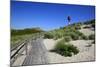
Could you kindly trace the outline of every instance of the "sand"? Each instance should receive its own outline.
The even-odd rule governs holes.
[[[77,55],[73,55],[72,57],[67,57],[61,56],[61,55],[54,52],[50,52],[49,50],[54,48],[53,45],[54,47],[56,42],[58,42],[52,39],[44,39],[44,43],[48,51],[47,54],[49,61],[49,63],[61,63],[74,62],[88,61],[94,61],[95,59],[95,54],[94,45],[93,43],[91,47],[85,47],[90,44],[89,43],[93,42],[90,40],[87,41],[83,40],[70,41],[70,43],[78,47],[80,51]]]
[[[83,29],[79,30],[79,31],[83,33],[84,35],[88,36],[92,34],[95,34],[95,32],[93,28],[87,28],[85,29],[82,27],[89,26],[91,25],[82,25],[81,28]]]
[[[69,43],[73,44],[75,46],[79,49],[80,52],[76,55],[74,55],[71,57],[67,57],[61,56],[61,55],[54,52],[50,52],[49,50],[53,49],[57,41],[58,40],[48,39],[44,39],[44,42],[43,40],[45,47],[46,45],[47,51],[48,49],[47,56],[50,64],[51,63],[63,63],[76,62],[90,61],[94,61],[95,59],[95,44],[92,44],[90,43],[94,41],[90,40],[82,40],[70,41]],[[86,35],[94,34],[94,31],[90,29],[81,29],[80,32],[84,33]],[[90,47],[86,47],[89,45],[92,45]]]
[[[80,29],[82,30],[78,30],[81,32],[88,36],[88,35],[96,33],[91,29]]]

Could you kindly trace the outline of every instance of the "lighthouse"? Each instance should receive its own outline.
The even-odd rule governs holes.
[[[69,16],[67,17],[68,23],[68,25],[70,25],[71,17]]]

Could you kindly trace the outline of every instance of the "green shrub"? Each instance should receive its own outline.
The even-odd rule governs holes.
[[[88,40],[88,37],[84,35],[83,36],[82,34],[81,39]]]
[[[73,55],[74,53],[74,55],[80,52],[79,51],[77,48],[78,47],[73,46],[75,45],[69,44],[65,44],[65,42],[66,41],[62,40],[58,42],[55,47],[54,51],[57,53],[62,55],[63,56],[67,56],[65,57],[69,56],[69,57]]]
[[[68,42],[71,40],[71,37],[69,36],[65,36],[64,39],[67,43]]]
[[[75,30],[74,29],[75,34],[80,35],[78,36],[82,36],[84,34],[79,31]]]
[[[74,27],[76,31],[77,30],[81,29],[81,26],[76,26]]]
[[[61,32],[58,32],[54,35],[57,39],[62,37],[62,36]]]
[[[79,39],[79,35],[72,32],[71,34],[70,34],[72,39],[74,40],[78,40]]]
[[[94,44],[95,44],[95,40],[91,43]]]
[[[54,38],[52,39],[56,40],[62,37],[60,34],[56,33],[55,35],[54,33]]]
[[[83,27],[84,29],[88,28],[92,28],[90,26],[87,26]]]
[[[72,32],[66,32],[63,36],[63,37],[67,36],[71,36],[70,33]]]
[[[50,39],[54,37],[53,34],[49,33],[45,33],[44,36],[44,38],[46,38]]]
[[[77,31],[73,30],[70,30],[68,31],[63,35],[66,36],[70,36],[72,38],[70,39],[77,40],[78,40],[80,35],[82,34]]]
[[[75,47],[75,46],[71,44],[67,44],[68,50],[69,52],[73,52],[75,54],[79,53],[79,49],[78,51],[77,47]]]
[[[64,30],[58,29],[60,30],[55,30],[50,32],[53,34],[55,40],[56,40],[63,37],[64,33],[65,33]]]
[[[95,28],[95,23],[92,23],[91,27]]]
[[[81,29],[81,24],[80,23],[76,23],[72,25],[72,29],[73,27],[76,31],[77,30]]]
[[[71,39],[76,40],[81,39],[88,40],[88,37],[84,35],[84,34],[79,31],[71,29],[69,29],[65,32],[64,37],[67,36],[71,37]]]
[[[91,40],[95,40],[95,34],[91,34],[90,36],[89,34],[89,39]]]
[[[88,37],[84,35],[84,34],[79,31],[74,31],[79,37],[81,39],[88,40]]]

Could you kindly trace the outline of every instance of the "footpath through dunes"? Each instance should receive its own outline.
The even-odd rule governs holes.
[[[47,51],[43,43],[43,39],[41,38],[39,38],[33,41],[32,42],[31,46],[32,46],[29,53],[26,57],[22,65],[25,66],[35,65],[40,64],[48,64],[48,60],[46,55]]]

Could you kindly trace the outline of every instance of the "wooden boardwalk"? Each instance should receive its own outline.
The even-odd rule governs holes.
[[[48,64],[48,60],[46,55],[47,51],[43,43],[43,39],[41,38],[39,38],[35,40],[32,40],[31,44],[31,48],[23,63],[22,66],[27,66],[41,64]]]

